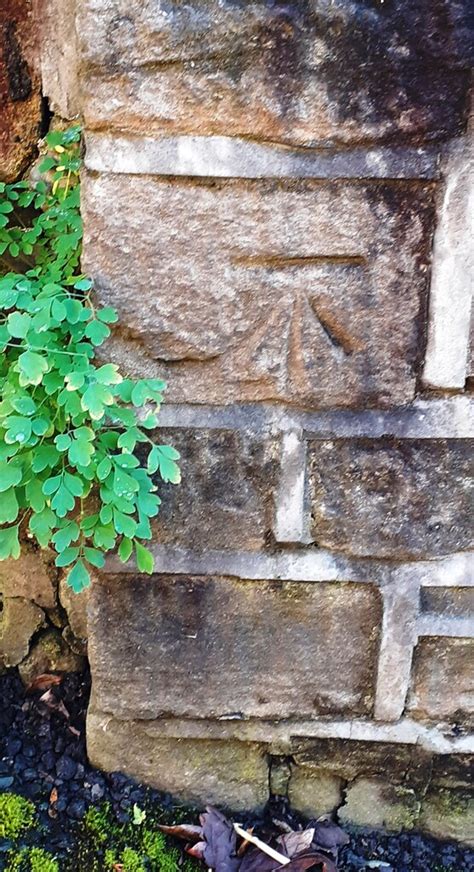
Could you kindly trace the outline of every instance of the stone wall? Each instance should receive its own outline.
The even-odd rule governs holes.
[[[474,842],[474,812],[468,790],[473,718],[472,396],[469,392],[469,330],[472,284],[472,126],[469,122],[470,44],[466,3],[441,0],[393,3],[310,0],[298,3],[197,0],[188,3],[129,0],[48,0],[41,8],[43,86],[59,116],[83,115],[86,147],[83,200],[85,226],[84,269],[93,276],[98,298],[118,307],[121,322],[105,352],[133,373],[165,376],[170,384],[157,438],[178,445],[182,455],[182,487],[162,488],[163,510],[154,528],[155,575],[147,579],[112,559],[92,590],[88,611],[89,653],[94,686],[88,725],[89,755],[101,767],[125,770],[186,800],[216,802],[236,809],[263,805],[271,792],[288,795],[294,807],[313,815],[337,809],[341,821],[395,828],[414,827]]]

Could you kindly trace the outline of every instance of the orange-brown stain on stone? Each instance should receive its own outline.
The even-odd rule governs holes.
[[[34,150],[39,133],[41,118],[41,94],[39,78],[35,62],[36,51],[34,23],[32,13],[31,0],[0,0],[0,179],[10,181],[18,177],[24,169]]]

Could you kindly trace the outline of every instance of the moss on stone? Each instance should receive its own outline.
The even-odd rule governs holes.
[[[9,852],[5,872],[59,872],[59,866],[57,861],[52,854],[41,848],[36,847],[32,848],[23,848],[18,851]]]
[[[33,804],[28,800],[15,794],[9,793],[0,794],[0,838],[10,839],[12,840],[16,839],[25,832],[33,827],[35,820],[35,809]]]

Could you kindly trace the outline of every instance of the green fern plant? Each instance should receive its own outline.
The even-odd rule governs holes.
[[[77,126],[64,131],[55,131],[46,136],[46,155],[40,165],[41,180],[34,184],[24,181],[0,185],[0,256],[3,267],[0,276],[0,559],[20,557],[22,533],[34,538],[41,547],[55,550],[57,567],[68,567],[67,582],[78,593],[90,584],[90,567],[103,567],[106,553],[116,548],[123,563],[135,553],[139,571],[152,573],[153,556],[143,543],[151,538],[150,519],[159,512],[160,500],[152,477],[156,472],[164,482],[179,483],[178,453],[172,446],[155,444],[148,433],[155,428],[165,383],[159,379],[124,379],[115,363],[95,364],[95,349],[107,339],[118,316],[114,308],[94,306],[92,280],[80,272],[82,227],[80,201],[81,131]],[[143,443],[149,449],[145,462],[137,451]]]

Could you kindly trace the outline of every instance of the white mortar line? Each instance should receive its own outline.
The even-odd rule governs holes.
[[[416,619],[419,607],[419,581],[408,571],[398,571],[382,589],[383,603],[383,617],[377,676],[374,711],[374,719],[384,721],[397,721],[402,715],[405,705],[410,682],[413,651],[417,639],[416,628]]]
[[[206,136],[183,135],[154,137],[140,136],[111,136],[107,134],[88,132],[86,136],[85,164],[87,169],[98,172],[120,174],[219,178],[245,178],[250,179],[271,178],[370,179],[432,179],[438,177],[438,152],[437,148],[395,147],[354,148],[337,151],[312,148],[294,148],[273,143],[256,143],[243,138],[214,135]]]
[[[474,638],[474,616],[470,618],[456,617],[447,617],[440,615],[425,614],[420,616],[417,621],[417,630],[418,636],[436,636],[456,638]]]
[[[281,437],[280,464],[280,474],[279,483],[275,497],[275,514],[273,532],[277,542],[288,543],[306,543],[311,540],[306,530],[305,491],[306,463],[307,442],[303,438],[302,429],[285,431]]]
[[[422,380],[428,386],[448,389],[460,388],[464,386],[467,375],[470,329],[470,318],[474,278],[474,128],[471,124],[467,135],[450,146],[445,168],[445,183],[434,240],[427,351]]]

